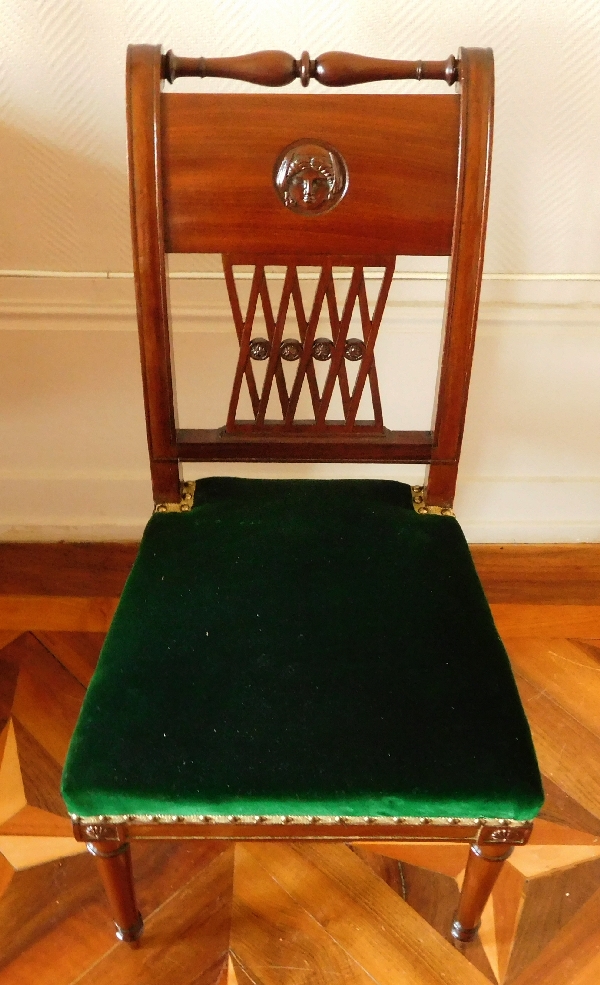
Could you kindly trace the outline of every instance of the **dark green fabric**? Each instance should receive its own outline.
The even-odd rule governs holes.
[[[152,515],[80,714],[64,771],[63,794],[70,812],[82,815],[141,813],[192,814],[287,814],[533,818],[544,797],[531,738],[508,661],[456,519],[414,512],[409,486],[391,481],[209,479],[198,481],[193,509],[189,512]]]

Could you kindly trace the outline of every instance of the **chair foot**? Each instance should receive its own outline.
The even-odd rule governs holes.
[[[144,926],[143,919],[141,913],[138,913],[138,920],[130,927],[124,928],[115,923],[116,931],[116,937],[121,941],[128,943],[136,942],[142,934]]]
[[[457,941],[464,943],[472,942],[477,936],[480,924],[472,928],[464,927],[458,919],[455,919],[452,925],[451,932],[452,937]]]

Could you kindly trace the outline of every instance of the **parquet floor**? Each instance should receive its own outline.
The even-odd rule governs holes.
[[[479,941],[458,951],[446,939],[467,856],[465,847],[375,844],[366,847],[305,845],[204,845],[198,842],[133,845],[137,887],[147,926],[139,949],[116,943],[92,860],[74,841],[58,790],[61,767],[78,710],[135,548],[125,545],[0,545],[0,985],[285,985],[347,985],[486,985],[596,985],[600,978],[600,547],[475,549],[474,555],[512,660],[544,774],[547,800],[530,845],[517,849],[502,874],[484,918]]]

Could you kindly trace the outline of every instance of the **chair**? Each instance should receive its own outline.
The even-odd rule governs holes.
[[[128,53],[127,84],[132,225],[142,369],[155,509],[106,640],[71,743],[63,778],[63,792],[75,832],[97,859],[120,940],[134,941],[143,929],[133,889],[129,843],[137,838],[462,842],[472,846],[452,935],[461,942],[473,939],[486,900],[507,856],[527,840],[543,797],[532,741],[507,658],[452,508],[476,327],[487,208],[492,129],[493,61],[490,49],[463,49],[445,62],[387,61],[331,52],[314,60],[273,52],[223,59],[184,59],[151,46],[131,46]],[[168,253],[221,253],[239,351],[226,423],[219,429],[179,429],[174,406],[165,265]],[[399,253],[450,256],[443,347],[433,427],[426,431],[392,431],[383,424],[375,357],[377,333]],[[424,488],[386,480],[278,480],[217,477],[181,483],[180,462],[425,463],[428,469]],[[327,87],[387,79],[435,79],[458,85],[457,92],[432,95],[227,95],[163,93],[163,83],[184,75],[235,78],[273,87],[314,78]],[[239,263],[253,266],[248,309],[243,313],[234,274]],[[276,313],[269,300],[265,265],[282,267],[283,291]],[[313,306],[304,307],[297,265],[317,268]],[[365,267],[382,270],[381,288],[372,314],[365,289]],[[348,295],[340,311],[335,296],[340,268],[350,272]],[[332,421],[327,409],[338,385],[344,417]],[[361,314],[362,338],[348,338],[353,308]],[[258,335],[253,323],[259,303],[264,309],[267,338]],[[372,419],[358,419],[363,392],[371,393]],[[286,320],[295,311],[298,333],[284,339]],[[296,419],[305,392],[313,417]],[[329,315],[331,334],[317,335],[323,314]],[[252,416],[241,418],[244,393]],[[328,364],[320,385],[318,364]]]

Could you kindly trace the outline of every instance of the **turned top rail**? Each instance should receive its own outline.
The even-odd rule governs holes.
[[[312,77],[325,86],[339,87],[369,82],[408,79],[445,81],[450,87],[458,80],[458,60],[451,54],[446,61],[406,61],[374,58],[338,51],[327,52],[312,60],[305,50],[299,60],[281,50],[267,50],[241,56],[218,58],[188,58],[177,56],[170,50],[162,57],[161,76],[172,84],[178,77],[227,78],[272,87],[286,86],[298,77],[305,88]]]

